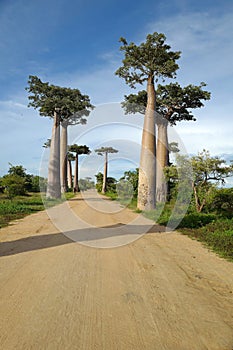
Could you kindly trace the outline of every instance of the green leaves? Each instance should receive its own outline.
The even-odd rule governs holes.
[[[125,38],[120,38],[120,42],[123,44],[119,49],[124,52],[124,58],[122,61],[123,65],[114,73],[118,76],[125,79],[126,83],[135,89],[135,84],[141,84],[150,77],[156,78],[156,82],[160,78],[174,78],[176,71],[179,67],[176,61],[180,56],[180,52],[172,52],[169,45],[165,44],[166,38],[164,34],[155,32],[152,34],[148,34],[146,38],[146,42],[142,43],[138,46],[132,42],[128,44]]]
[[[118,153],[118,150],[117,150],[112,147],[102,147],[98,149],[95,149],[95,151],[98,155],[102,155],[106,153]]]
[[[176,122],[184,120],[188,121],[192,120],[194,121],[196,120],[191,110],[189,109],[194,109],[199,108],[204,106],[203,101],[210,99],[210,92],[202,89],[206,84],[202,82],[199,86],[196,86],[191,84],[185,87],[181,87],[178,83],[171,83],[167,85],[158,85],[156,92],[156,111],[163,117],[172,125],[176,125]],[[133,113],[139,113],[144,114],[146,109],[147,101],[147,93],[144,89],[136,94],[125,95],[125,99],[122,105],[126,114]]]
[[[78,155],[86,154],[87,155],[91,153],[91,151],[88,146],[84,145],[80,145],[74,144],[68,147],[69,152],[72,152],[77,154]]]
[[[59,111],[61,122],[67,123],[67,125],[80,123],[84,124],[86,121],[85,117],[86,117],[90,114],[90,110],[94,108],[94,107],[90,102],[89,96],[81,94],[80,90],[56,86],[48,83],[49,82],[43,82],[36,76],[29,76],[28,85],[26,88],[29,94],[29,102],[28,106],[33,108],[38,109],[41,116],[46,116],[53,117],[55,109]]]

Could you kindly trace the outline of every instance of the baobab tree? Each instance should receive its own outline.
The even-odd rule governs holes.
[[[79,174],[78,176],[79,166],[79,155],[88,155],[92,152],[91,151],[88,146],[84,145],[80,145],[74,144],[68,147],[69,151],[70,152],[75,153],[75,165],[74,180],[74,184],[73,186],[74,192],[78,192],[80,191],[78,182]]]
[[[73,125],[82,124],[82,125],[86,124],[86,117],[88,117],[91,111],[94,107],[90,102],[90,98],[86,95],[82,95],[79,90],[76,89],[75,91],[72,90],[73,94],[74,108],[69,108],[63,113],[61,123],[61,186],[62,192],[67,192],[67,162],[68,140],[68,127]]]
[[[83,115],[79,115],[80,109],[80,98],[81,92],[77,89],[73,89],[61,87],[50,84],[47,82],[43,82],[36,76],[29,76],[28,85],[26,89],[29,93],[29,102],[28,106],[39,110],[39,114],[42,116],[47,116],[53,119],[53,125],[50,150],[50,154],[48,174],[48,183],[46,197],[49,198],[61,198],[60,166],[60,125],[62,121],[73,115],[75,115],[81,119]]]
[[[124,64],[115,72],[119,77],[123,78],[130,87],[135,88],[135,84],[143,84],[145,81],[147,85],[147,99],[142,138],[141,153],[139,173],[138,200],[138,208],[142,210],[155,209],[156,170],[156,162],[155,158],[156,154],[155,127],[155,116],[156,96],[154,83],[160,78],[175,78],[176,72],[179,67],[176,62],[180,57],[180,52],[171,51],[169,45],[165,44],[166,38],[164,34],[155,32],[146,36],[146,42],[137,45],[133,43],[128,44],[125,38],[120,38],[121,45],[120,50],[123,51],[125,56],[122,62]]]
[[[72,188],[73,184],[72,171],[72,161],[75,161],[76,158],[75,157],[71,152],[68,152],[67,155],[67,174],[68,184],[68,188]]]
[[[156,108],[157,113],[155,119],[158,130],[157,142],[156,159],[157,164],[156,171],[156,200],[159,202],[165,202],[167,198],[167,183],[164,177],[164,168],[169,165],[169,156],[168,131],[168,125],[174,126],[177,122],[184,121],[195,121],[196,119],[192,111],[194,109],[199,108],[204,106],[203,101],[210,99],[210,92],[203,90],[206,84],[202,82],[199,86],[191,85],[182,87],[177,83],[171,83],[167,85],[158,85],[156,92],[157,99]],[[122,105],[126,113],[145,113],[147,101],[147,92],[145,90],[137,92],[139,94],[132,94],[125,96],[125,100]]]
[[[107,187],[107,182],[108,164],[108,154],[111,153],[116,153],[119,151],[111,147],[102,147],[98,149],[95,149],[95,152],[99,155],[103,156],[104,154],[105,160],[104,165],[103,180],[102,193],[106,193]]]

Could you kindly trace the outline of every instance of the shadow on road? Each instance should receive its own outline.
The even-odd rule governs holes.
[[[55,247],[67,244],[76,243],[88,242],[101,240],[115,238],[123,237],[124,242],[124,236],[133,235],[138,232],[149,233],[158,233],[165,232],[166,228],[158,225],[151,226],[141,225],[140,226],[118,223],[118,224],[102,227],[96,227],[85,229],[80,229],[69,231],[62,233],[54,233],[41,235],[37,235],[19,239],[18,240],[3,242],[0,243],[0,256],[8,256],[31,251]]]

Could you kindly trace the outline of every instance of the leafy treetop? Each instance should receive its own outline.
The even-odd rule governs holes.
[[[123,65],[114,73],[118,76],[125,79],[126,83],[130,85],[130,87],[135,88],[135,84],[141,84],[149,78],[150,76],[153,80],[156,76],[156,81],[160,78],[174,78],[176,71],[179,67],[175,60],[180,59],[180,51],[175,52],[171,51],[169,45],[165,44],[166,36],[161,33],[154,32],[153,34],[147,34],[146,41],[137,46],[137,45],[132,42],[128,44],[125,38],[119,38],[122,45],[119,49],[125,53],[125,57],[122,61]]]
[[[200,108],[204,106],[203,100],[210,100],[210,92],[201,89],[207,85],[203,82],[198,86],[190,84],[182,88],[178,83],[171,83],[167,85],[158,85],[156,92],[157,99],[156,100],[156,111],[163,117],[172,125],[175,125],[177,121],[181,121],[184,120],[188,121],[192,120],[194,121],[196,120],[191,110],[190,109]],[[145,112],[147,101],[147,93],[144,89],[136,94],[125,95],[125,99],[122,103],[122,106],[127,114],[132,113],[139,113],[144,114]]]
[[[89,96],[81,94],[80,90],[56,86],[48,83],[49,82],[43,82],[36,76],[29,76],[28,85],[26,89],[30,95],[29,96],[29,102],[28,107],[32,107],[35,109],[39,109],[40,116],[48,116],[52,118],[55,110],[58,111],[62,122],[66,122],[69,124],[77,123],[77,119],[81,123],[85,123],[85,117],[90,114],[90,110],[94,108],[90,102]]]
[[[110,153],[116,153],[119,151],[117,150],[112,147],[100,147],[102,148],[95,149],[95,151],[97,154],[102,156],[103,154]]]
[[[69,152],[77,153],[75,154],[79,155],[86,154],[90,154],[91,152],[91,151],[88,146],[84,145],[80,145],[75,144],[68,146]]]

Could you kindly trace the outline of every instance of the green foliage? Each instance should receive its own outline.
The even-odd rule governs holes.
[[[3,194],[0,198],[0,227],[6,226],[10,221],[24,217],[26,215],[30,214],[39,210],[43,210],[44,208],[42,200],[40,195],[38,194],[32,194],[34,195],[29,195],[25,197],[20,197],[18,196],[11,199],[5,198]]]
[[[25,195],[26,193],[26,182],[25,178],[20,176],[16,174],[8,174],[3,177],[1,182],[5,189],[6,194],[11,198],[18,195]]]
[[[210,211],[214,211],[215,212],[219,215],[229,218],[233,218],[233,188],[221,188],[223,189],[218,189],[214,192],[213,197],[211,203],[209,203],[208,208]]]
[[[74,144],[68,147],[69,152],[75,153],[77,155],[84,155],[84,154],[88,155],[92,152],[91,151],[88,146],[84,145],[80,145]]]
[[[90,177],[89,179],[88,177],[84,179],[80,179],[79,181],[79,185],[80,191],[85,191],[89,189],[95,188],[95,184],[93,180],[92,182]]]
[[[99,172],[99,173],[95,175],[97,183],[96,181],[96,188],[98,192],[101,192],[102,191],[103,179],[103,173]]]
[[[131,193],[133,188],[133,197],[136,198],[138,193],[138,184],[139,172],[139,168],[135,168],[137,169],[133,171],[128,171],[124,172],[124,176],[119,180],[123,180],[127,183],[125,184],[129,183],[131,186],[131,188],[129,188],[130,193]],[[127,190],[127,189],[125,189],[124,191],[126,194]],[[123,183],[122,184],[123,186]]]
[[[219,219],[202,227],[197,229],[182,229],[181,232],[197,239],[205,243],[215,251],[221,255],[232,260],[233,260],[233,219]]]
[[[201,89],[207,85],[202,82],[199,86],[191,85],[191,84],[182,88],[178,83],[171,83],[167,85],[161,85],[159,84],[156,90],[156,111],[172,125],[176,125],[177,122],[185,120],[186,121],[196,120],[190,109],[194,109],[199,108],[204,106],[203,100],[210,100],[210,92]],[[146,109],[147,101],[147,93],[144,89],[136,94],[124,95],[125,99],[122,103],[122,106],[126,114],[133,113],[139,113],[144,114]],[[157,122],[161,122],[158,119]]]
[[[166,38],[164,34],[155,32],[152,34],[148,34],[145,42],[137,46],[137,45],[132,42],[128,44],[125,38],[120,38],[120,42],[122,43],[120,50],[124,52],[124,58],[122,61],[123,65],[117,70],[115,74],[124,79],[133,89],[137,83],[141,84],[149,78],[147,77],[157,77],[156,80],[159,78],[174,78],[176,71],[179,67],[175,61],[180,58],[180,52],[172,52],[169,45],[165,44]]]
[[[193,202],[197,212],[201,212],[208,203],[213,200],[213,195],[215,192],[216,185],[220,184],[224,184],[226,178],[233,175],[233,165],[226,165],[226,161],[217,157],[211,157],[209,151],[203,150],[204,151],[197,154],[199,155],[194,156],[190,159],[186,156],[177,155],[176,158],[177,165],[171,165],[170,167],[166,167],[165,172],[166,177],[169,181],[173,189],[173,193],[179,193],[180,197],[183,192],[183,197],[192,185],[193,193]]]
[[[116,193],[116,186],[117,180],[115,178],[111,177],[107,177],[107,182],[106,184],[107,186],[105,195],[108,192]],[[100,171],[99,173],[95,175],[97,181],[96,184],[96,188],[98,192],[100,192],[102,191],[103,181],[103,175]]]
[[[31,185],[30,192],[46,192],[47,184],[47,179],[43,178],[43,177],[31,175]]]
[[[91,104],[88,96],[81,94],[80,90],[56,86],[48,83],[49,82],[43,82],[36,76],[29,76],[28,85],[26,89],[30,95],[29,96],[29,107],[33,107],[35,109],[39,109],[40,116],[48,116],[52,118],[56,109],[59,113],[61,122],[65,122],[69,125],[70,124],[85,123],[86,121],[85,117],[90,114],[90,110],[94,108]]]
[[[98,149],[95,149],[95,151],[97,154],[102,156],[103,154],[112,153],[118,153],[118,150],[117,150],[112,147],[102,147]]]

